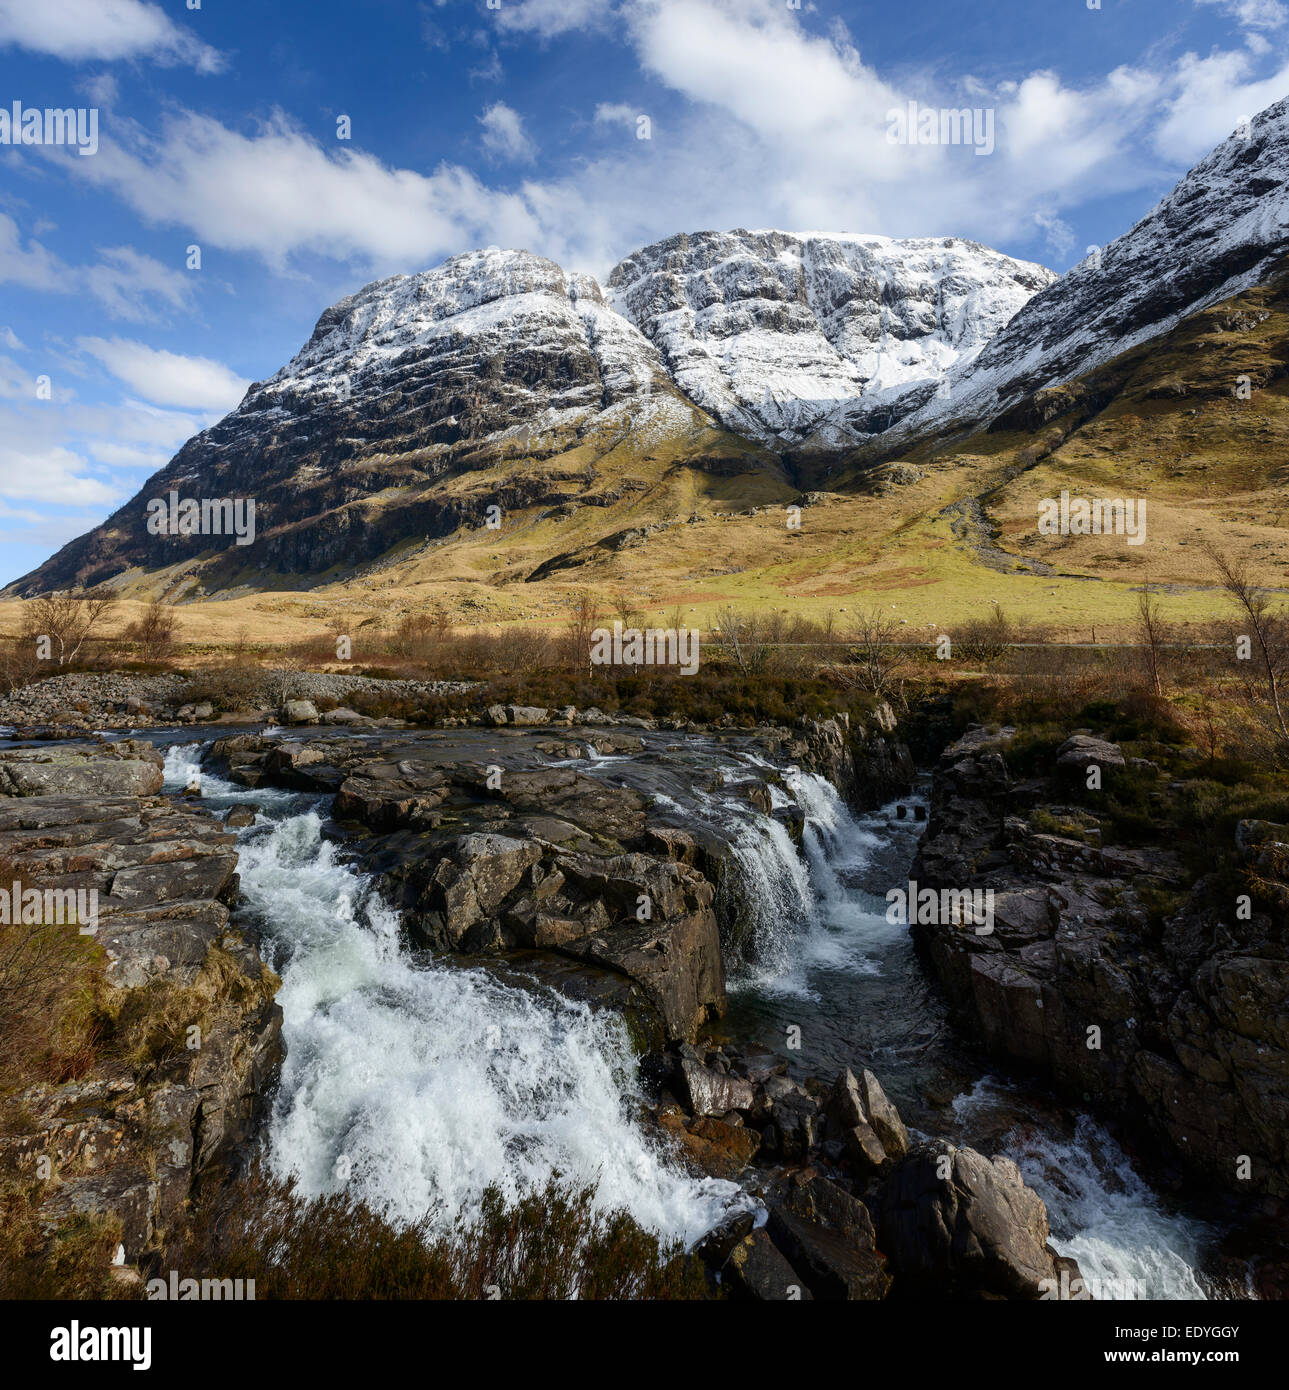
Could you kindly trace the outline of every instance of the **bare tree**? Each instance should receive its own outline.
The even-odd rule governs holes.
[[[176,620],[173,606],[158,598],[151,601],[138,619],[126,629],[126,637],[138,646],[140,655],[145,662],[156,663],[169,654],[174,645]]]
[[[909,661],[909,652],[896,639],[899,635],[899,624],[875,607],[857,618],[846,665],[833,665],[832,674],[844,684],[881,696],[889,695]]]
[[[726,605],[720,612],[719,616],[721,644],[744,677],[761,674],[767,662],[768,652],[761,629],[761,622],[756,614],[741,614],[730,605]]]
[[[595,603],[588,590],[580,590],[574,600],[566,630],[566,635],[570,664],[578,671],[585,672],[590,664],[592,636],[596,626],[597,615]]]
[[[1246,696],[1251,707],[1274,737],[1280,758],[1289,757],[1289,726],[1286,722],[1283,693],[1289,678],[1289,627],[1284,613],[1274,608],[1271,592],[1253,583],[1245,565],[1226,556],[1210,543],[1206,543],[1203,550],[1213,563],[1223,586],[1239,611],[1241,624],[1249,630],[1237,635],[1248,642],[1258,679],[1245,681]]]
[[[10,696],[41,678],[42,672],[35,642],[24,637],[0,643],[0,683]]]
[[[49,657],[37,650],[42,659],[54,659],[59,667],[74,662],[86,642],[93,636],[113,610],[116,603],[116,595],[82,591],[60,591],[28,600],[23,609],[23,637],[38,644],[49,643]]]
[[[1138,637],[1145,649],[1146,671],[1153,694],[1162,698],[1163,693],[1161,656],[1163,644],[1167,638],[1167,628],[1163,621],[1161,610],[1155,591],[1148,580],[1138,593],[1137,612],[1137,625]]]

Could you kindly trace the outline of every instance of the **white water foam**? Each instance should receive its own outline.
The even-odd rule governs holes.
[[[306,1195],[348,1188],[399,1222],[428,1214],[437,1230],[449,1227],[458,1213],[475,1211],[486,1187],[496,1186],[511,1200],[554,1179],[595,1187],[598,1209],[625,1208],[649,1230],[693,1243],[734,1206],[753,1206],[734,1183],[689,1178],[632,1117],[641,1102],[634,1057],[620,1019],[545,991],[504,986],[485,971],[414,961],[400,945],[397,916],[322,836],[318,812],[309,809],[248,833],[240,848],[241,887],[247,904],[264,925],[264,947],[280,975],[287,1053],[269,1133],[270,1157],[277,1171],[295,1173]],[[198,749],[190,744],[166,755],[170,785],[186,787]],[[203,790],[216,800],[232,796],[264,805],[267,798],[203,773]]]
[[[1115,1300],[1172,1300],[1205,1299],[1208,1295],[1194,1274],[1200,1250],[1212,1234],[1203,1222],[1167,1211],[1158,1197],[1140,1177],[1115,1139],[1089,1116],[1078,1116],[1072,1135],[1066,1139],[1032,1123],[1009,1130],[1000,1143],[999,1151],[1016,1162],[1027,1184],[1039,1193],[1048,1209],[1052,1245],[1060,1254],[1075,1258],[1093,1298]],[[965,1122],[975,1108],[987,1108],[1007,1099],[1007,1088],[984,1079],[954,1102],[954,1114]]]

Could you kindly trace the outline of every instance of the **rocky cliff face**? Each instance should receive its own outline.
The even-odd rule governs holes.
[[[783,447],[840,448],[886,428],[903,414],[910,387],[933,385],[951,368],[969,363],[1034,294],[1057,279],[1044,267],[1010,258],[977,243],[951,238],[906,239],[739,230],[675,236],[634,253],[618,265],[608,279],[614,305],[658,347],[674,380],[689,397],[731,429]]]
[[[1289,957],[1284,932],[1289,895],[1286,828],[1245,822],[1239,832],[1241,857],[1280,901],[1277,911],[1254,905],[1244,914],[1234,894],[1223,900],[1209,879],[1191,881],[1170,845],[1131,847],[1106,843],[1097,816],[1065,799],[1093,764],[1105,774],[1159,779],[1151,764],[1128,768],[1118,747],[1087,736],[1072,737],[1059,751],[1048,777],[1014,776],[1007,763],[1012,731],[975,730],[947,750],[936,772],[929,828],[911,873],[919,887],[990,890],[994,895],[992,932],[942,921],[914,926],[915,941],[944,986],[960,1023],[995,1056],[1035,1069],[1075,1096],[1148,1126],[1182,1162],[1232,1192],[1289,1196],[1289,1105],[1283,1080],[1289,1073],[1289,1037],[1282,1008],[1289,982]],[[1159,925],[1151,907],[1179,901]]]
[[[229,916],[237,895],[235,838],[212,815],[161,795],[163,761],[150,745],[126,741],[101,749],[54,748],[9,750],[0,755],[0,854],[22,881],[47,889],[82,889],[99,894],[96,940],[103,952],[103,1011],[115,1020],[116,1042],[105,1042],[85,1069],[63,1083],[38,1081],[7,1100],[16,1103],[0,1133],[0,1177],[35,1187],[41,1226],[49,1233],[78,1216],[116,1218],[128,1262],[155,1247],[175,1225],[204,1176],[225,1174],[237,1151],[252,1135],[280,1060],[281,1009],[273,1002],[277,981]]]

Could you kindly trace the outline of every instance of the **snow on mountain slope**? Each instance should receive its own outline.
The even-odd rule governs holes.
[[[983,351],[951,371],[946,398],[930,398],[898,425],[893,440],[947,427],[984,424],[1036,390],[1066,382],[1175,327],[1181,319],[1267,279],[1275,263],[1289,254],[1289,102],[1286,98],[1255,117],[1247,134],[1238,131],[1193,168],[1148,215],[1121,237],[1088,258],[1029,301]]]
[[[638,251],[621,262],[609,276],[610,301],[657,346],[680,389],[728,427],[769,442],[840,446],[892,422],[909,387],[939,380],[951,367],[973,358],[1033,294],[1057,278],[1041,266],[1012,259],[976,243],[952,238],[891,239],[883,237],[740,230],[677,235]]]
[[[387,391],[392,380],[416,388],[436,387],[442,396],[446,415],[477,437],[479,428],[526,420],[543,411],[598,411],[631,396],[647,396],[668,380],[654,347],[606,304],[599,284],[589,276],[567,274],[554,262],[527,252],[490,249],[456,256],[435,269],[375,282],[324,311],[308,343],[290,363],[250,393],[242,409],[298,411],[301,407],[361,397],[370,387]],[[487,420],[462,415],[452,385],[474,376],[474,411],[486,406]],[[415,404],[424,405],[423,390],[417,389]]]

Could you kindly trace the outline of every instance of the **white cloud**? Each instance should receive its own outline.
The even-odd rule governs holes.
[[[376,274],[419,269],[473,245],[525,246],[575,268],[602,272],[630,249],[680,229],[762,226],[911,235],[965,235],[996,245],[1007,241],[1055,255],[1078,239],[1071,213],[1090,197],[1161,188],[1230,131],[1237,117],[1266,107],[1289,87],[1281,75],[1266,76],[1251,50],[1166,61],[1153,51],[1146,60],[1072,87],[1055,71],[1034,71],[987,82],[977,75],[903,72],[897,81],[865,62],[843,25],[817,34],[779,0],[641,0],[618,13],[644,72],[662,86],[651,90],[652,140],[623,140],[613,127],[640,115],[625,99],[595,107],[585,148],[565,173],[499,188],[459,165],[443,164],[428,173],[388,165],[369,153],[316,140],[280,112],[249,134],[192,112],[172,111],[157,133],[119,124],[93,160],[62,160],[70,174],[111,189],[147,221],[189,228],[209,245],[258,255],[279,271],[299,256],[322,255]],[[886,112],[913,99],[925,106],[985,106],[994,112],[998,148],[986,158],[961,148],[888,142]],[[519,160],[531,152],[520,115],[497,102],[481,118],[492,152]],[[575,6],[557,10],[570,23]]]
[[[82,505],[109,504],[119,500],[119,491],[103,479],[87,475],[85,460],[68,448],[57,444],[33,444],[7,433],[0,440],[0,493],[10,498],[37,500],[45,503]]]
[[[505,0],[495,14],[496,23],[504,31],[533,34],[541,38],[549,38],[573,30],[594,29],[607,25],[614,13],[610,0]]]
[[[512,108],[500,101],[488,106],[478,119],[483,128],[482,142],[486,150],[495,156],[515,162],[533,162],[538,148],[525,131],[522,117]]]
[[[70,292],[73,287],[69,271],[56,256],[35,240],[29,240],[24,247],[17,223],[10,217],[0,213],[0,283],[15,283],[30,289]]]
[[[145,57],[164,65],[187,64],[202,72],[217,72],[222,66],[222,57],[191,32],[174,24],[159,6],[139,0],[0,0],[0,46],[9,45],[71,62],[110,61]]]
[[[95,160],[78,160],[77,174],[110,187],[148,221],[199,229],[204,244],[257,254],[279,269],[293,253],[311,252],[386,269],[418,268],[478,244],[527,245],[539,231],[522,197],[488,188],[464,167],[443,164],[430,175],[389,167],[369,153],[347,149],[325,149],[279,112],[254,136],[232,131],[212,118],[184,112],[168,120],[159,139],[142,136],[130,147],[104,141]]]
[[[1289,21],[1289,7],[1281,0],[1195,0],[1196,4],[1203,6],[1218,6],[1224,14],[1234,19],[1244,28],[1258,30],[1279,28]]]
[[[185,274],[129,247],[113,247],[100,249],[100,263],[83,268],[81,273],[88,288],[113,317],[138,321],[154,316],[146,305],[149,298],[158,299],[176,309],[185,307],[190,300],[191,284]]]
[[[98,264],[72,267],[33,238],[24,244],[16,221],[0,213],[0,283],[14,283],[33,290],[65,294],[88,293],[98,300],[112,317],[141,322],[155,317],[156,300],[176,309],[186,308],[190,300],[191,286],[185,275],[130,247],[100,248]]]
[[[10,326],[5,326],[0,331],[0,342],[12,351],[25,351],[25,346]]]
[[[77,340],[77,346],[95,358],[114,376],[146,400],[160,405],[226,411],[239,403],[250,383],[220,363],[208,358],[183,356],[127,339],[83,337]]]
[[[1165,157],[1187,165],[1227,138],[1241,121],[1249,118],[1289,93],[1289,61],[1270,77],[1254,78],[1252,58],[1247,52],[1218,52],[1203,58],[1187,53],[1178,65],[1175,85],[1165,106],[1166,115],[1153,136],[1155,145]]]
[[[639,113],[636,109],[624,103],[601,103],[595,108],[594,119],[597,124],[635,125]]]

